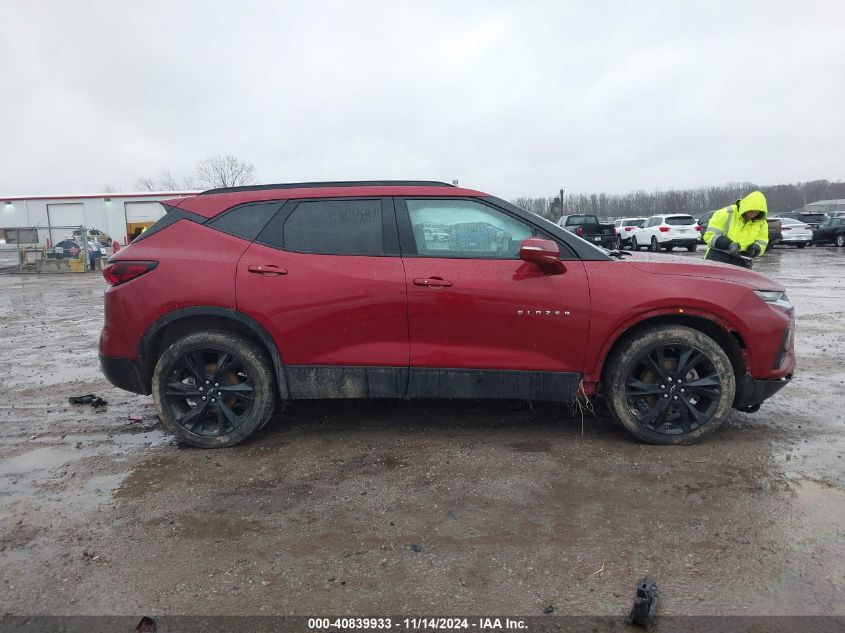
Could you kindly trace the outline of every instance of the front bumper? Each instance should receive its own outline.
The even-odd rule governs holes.
[[[792,373],[778,379],[755,379],[749,374],[745,374],[738,383],[733,408],[740,410],[756,410],[762,403],[780,390],[790,382],[792,378]]]
[[[135,393],[145,395],[151,394],[151,387],[148,380],[144,380],[141,363],[136,359],[115,358],[99,354],[99,360],[101,371],[114,386]]]

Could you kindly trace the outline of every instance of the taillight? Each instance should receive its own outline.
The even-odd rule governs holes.
[[[158,261],[118,261],[107,266],[103,271],[103,275],[108,284],[112,286],[119,285],[141,276],[152,270],[158,265]]]
[[[702,229],[702,227],[700,225],[696,224],[695,226],[695,230],[700,232]]]
[[[783,231],[791,230],[791,227],[786,226],[782,226],[781,229]]]
[[[615,235],[617,234],[616,228],[614,226],[612,229],[612,234]]]
[[[576,234],[581,237],[583,237],[583,228],[579,226],[576,230]]]
[[[660,232],[665,233],[670,231],[670,227],[666,226],[660,226],[659,229]]]
[[[625,229],[623,230],[627,231],[631,231],[636,227],[631,226],[627,226],[623,228]]]

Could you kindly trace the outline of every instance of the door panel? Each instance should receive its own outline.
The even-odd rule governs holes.
[[[288,365],[372,365],[408,367],[407,301],[402,263],[399,257],[378,257],[311,254],[287,252],[254,242],[239,260],[237,274],[237,310],[254,318],[266,328],[276,342],[284,363]]]
[[[562,274],[548,274],[534,264],[515,260],[442,259],[417,257],[404,259],[408,291],[408,300],[411,367],[470,368],[582,372],[589,322],[589,303],[588,282],[583,263],[574,260],[566,262],[567,270]],[[414,279],[438,278],[451,282],[450,286],[423,286],[415,284]]]

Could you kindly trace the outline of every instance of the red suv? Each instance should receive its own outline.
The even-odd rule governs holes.
[[[112,383],[133,393],[152,394],[161,420],[183,441],[202,447],[232,446],[261,429],[280,405],[291,399],[348,398],[502,398],[568,402],[602,393],[613,416],[639,439],[660,444],[690,443],[717,429],[732,408],[751,412],[792,378],[794,313],[781,285],[742,268],[695,260],[604,250],[535,215],[482,192],[426,181],[377,181],[272,185],[219,189],[165,203],[168,214],[110,260],[100,352],[101,368]]]

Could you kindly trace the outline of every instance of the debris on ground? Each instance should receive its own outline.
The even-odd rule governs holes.
[[[95,408],[107,406],[108,402],[94,394],[88,394],[80,396],[72,396],[67,399],[70,404],[89,404]]]
[[[550,605],[549,605],[545,607],[543,611],[544,614],[552,614],[554,611],[554,606]]]
[[[139,415],[129,415],[128,418],[129,422],[139,422],[143,421],[143,416]]]
[[[411,550],[416,553],[420,553],[423,549],[422,545],[416,544],[412,544],[411,546]]]
[[[636,624],[648,630],[652,622],[656,608],[658,592],[656,582],[648,577],[644,577],[637,586],[633,608],[625,622],[629,624]]]
[[[157,628],[155,620],[149,617],[144,616],[139,623],[136,628],[136,633],[157,633]]]

